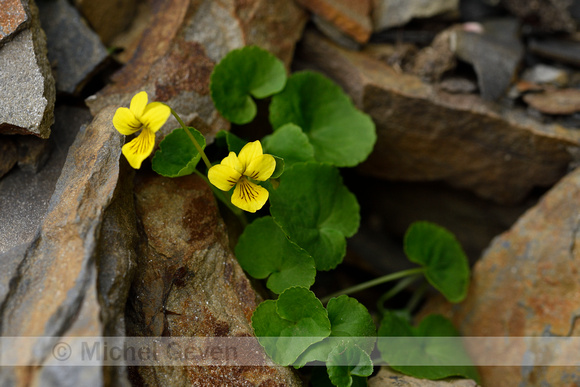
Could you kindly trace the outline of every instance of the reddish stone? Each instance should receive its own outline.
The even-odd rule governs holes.
[[[0,9],[0,46],[12,35],[26,26],[29,21],[29,17],[27,13],[25,4],[23,4],[21,0],[3,0]]]

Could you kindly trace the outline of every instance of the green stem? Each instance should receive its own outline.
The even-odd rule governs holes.
[[[411,314],[412,312],[417,306],[419,302],[423,297],[428,287],[428,283],[426,282],[421,285],[421,286],[413,295],[411,299],[409,301],[405,309],[406,310]]]
[[[392,288],[387,292],[382,295],[377,302],[377,307],[381,314],[385,314],[386,310],[384,306],[384,303],[391,298],[407,287],[412,283],[418,279],[421,275],[413,275],[415,276],[410,276],[401,280]]]
[[[172,109],[171,108],[171,112],[177,120],[189,137],[195,147],[201,156],[208,170],[210,169],[212,165],[211,164],[205,153],[200,145],[191,133],[188,128],[184,123],[177,113]]]
[[[239,208],[233,205],[224,194],[224,193],[212,184],[209,181],[205,175],[204,175],[196,169],[193,171],[199,176],[209,185],[217,199],[229,208],[239,220],[244,228],[248,225],[248,222],[244,212]]]
[[[374,286],[375,286],[404,277],[411,276],[417,274],[422,273],[426,270],[422,267],[417,268],[409,269],[387,275],[374,279],[337,292],[330,295],[321,299],[321,302],[324,304],[332,298],[345,294],[349,294],[358,292]]]

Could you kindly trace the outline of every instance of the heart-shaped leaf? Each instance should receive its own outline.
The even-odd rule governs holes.
[[[327,360],[327,370],[330,380],[335,386],[342,387],[351,387],[356,376],[363,377],[367,377],[371,375],[373,371],[373,364],[369,354],[358,346],[346,343],[348,344],[336,346],[330,353]]]
[[[270,121],[275,131],[287,124],[292,123],[300,127],[308,137],[314,149],[315,157],[317,161],[329,163],[341,167],[357,165],[366,159],[372,150],[376,140],[376,132],[374,123],[369,116],[356,109],[349,97],[343,92],[341,88],[329,79],[318,73],[306,71],[295,73],[289,77],[286,86],[282,92],[272,97],[270,108]]]
[[[280,293],[291,287],[298,286],[309,288],[314,282],[316,271],[313,258],[305,251],[290,241],[271,217],[267,216],[256,220],[246,227],[236,247],[236,256],[242,268],[255,278],[262,279],[269,277],[266,286],[275,293]]]
[[[311,345],[322,340],[330,334],[330,322],[325,308],[312,292],[305,288],[299,287],[295,287],[284,290],[276,301],[270,300],[261,303],[255,311],[252,317],[252,325],[256,336],[268,355],[279,365],[290,365]]]
[[[346,238],[355,234],[360,223],[359,206],[355,196],[344,186],[338,170],[330,165],[315,163],[298,163],[287,169],[281,177],[279,187],[271,190],[270,198],[271,206],[270,211],[275,220],[291,240],[307,251],[315,260],[317,270],[330,270],[340,263],[346,252]]]
[[[307,135],[297,126],[293,124],[286,124],[277,130],[271,135],[264,137],[262,141],[265,151],[269,153],[277,155],[283,158],[287,168],[295,163],[309,161],[314,161],[314,149],[310,143]]]
[[[461,246],[452,233],[442,227],[432,223],[423,221],[413,223],[407,230],[404,240],[404,250],[410,261],[423,265],[425,269],[425,276],[429,282],[445,296],[450,302],[460,302],[465,298],[468,291],[470,270],[467,258]]]
[[[412,327],[408,321],[394,313],[386,312],[378,332],[380,337],[402,337],[403,341],[378,340],[378,347],[383,359],[395,370],[411,376],[430,379],[441,379],[452,376],[458,376],[472,379],[478,381],[479,377],[474,366],[465,364],[469,357],[459,340],[442,340],[442,338],[458,336],[458,333],[451,322],[441,315],[430,315],[423,319],[417,328]]]
[[[242,48],[231,51],[215,66],[210,79],[210,86],[211,96],[216,107],[223,117],[236,124],[244,124],[252,121],[258,111],[252,97],[261,99],[281,91],[286,83],[286,71],[282,62],[269,52],[256,46],[247,46]]]
[[[152,161],[152,167],[154,171],[161,175],[168,177],[178,177],[192,174],[201,157],[189,136],[182,127],[174,130],[162,140],[156,153]],[[204,149],[206,144],[204,136],[198,131],[192,127],[188,127],[188,131],[197,141],[200,146]]]

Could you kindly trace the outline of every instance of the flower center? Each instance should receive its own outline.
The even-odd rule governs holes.
[[[240,186],[240,195],[241,199],[247,202],[253,201],[257,198],[259,194],[257,190],[253,186],[253,184],[249,182],[245,176],[242,176],[239,181],[238,183]]]

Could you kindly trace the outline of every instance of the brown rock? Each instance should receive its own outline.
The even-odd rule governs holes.
[[[145,30],[134,56],[123,69],[114,75],[113,83],[94,96],[88,99],[87,103],[94,114],[106,105],[127,106],[132,96],[143,89],[148,92],[150,99],[168,103],[188,125],[196,119],[202,121],[202,130],[211,140],[217,131],[228,128],[229,124],[217,113],[209,94],[209,77],[215,64],[231,50],[247,44],[256,44],[270,50],[281,58],[288,65],[292,57],[294,45],[299,38],[306,19],[305,13],[292,2],[281,0],[256,0],[241,2],[230,0],[225,2],[178,0],[165,1],[155,0],[152,6],[154,10],[149,28]],[[165,133],[179,125],[172,117],[161,132]]]
[[[430,304],[425,312],[445,312],[451,318],[463,336],[513,337],[518,336],[553,336],[558,337],[577,336],[576,322],[580,300],[580,273],[574,262],[580,258],[580,252],[577,248],[580,242],[580,221],[578,217],[580,210],[577,198],[580,194],[580,168],[564,178],[553,188],[508,231],[494,240],[473,270],[473,280],[466,300],[462,304],[450,306],[441,301]],[[524,385],[528,386],[563,385],[564,380],[576,380],[580,375],[579,367],[483,367],[479,369],[484,386],[507,386]],[[486,352],[473,348],[468,348],[477,363],[495,364]],[[550,354],[533,348],[527,356],[532,359],[551,359]],[[551,350],[547,345],[543,350]],[[516,362],[521,359],[511,359]]]
[[[17,163],[18,159],[18,152],[16,144],[10,139],[6,138],[0,138],[0,178],[10,171],[15,164]]]
[[[580,133],[555,125],[543,125],[527,117],[524,112],[514,111],[504,112],[496,104],[483,102],[477,95],[451,95],[422,82],[417,77],[398,73],[385,64],[361,53],[344,50],[313,33],[307,33],[299,55],[304,62],[325,72],[343,86],[358,106],[372,117],[377,127],[378,139],[374,152],[360,169],[374,176],[392,180],[421,181],[446,181],[454,186],[471,190],[480,196],[501,203],[514,203],[520,201],[536,186],[550,186],[565,174],[569,165],[574,161],[573,150],[580,146]]]
[[[104,45],[109,46],[115,36],[127,29],[130,24],[133,20],[136,13],[138,2],[137,0],[117,0],[101,1],[97,2],[88,0],[75,0],[74,3],[77,9],[81,12],[95,32],[99,35]]]
[[[373,0],[372,11],[375,32],[381,30],[404,25],[414,18],[426,18],[448,12],[454,12],[458,10],[459,4],[459,0],[408,0],[404,1],[396,0]]]
[[[573,32],[576,30],[576,24],[569,12],[569,8],[572,2],[568,0],[501,0],[502,5],[514,14],[524,21],[528,22],[534,26],[550,32],[556,31]]]
[[[451,46],[451,38],[457,30],[463,28],[460,26],[455,26],[445,30],[437,35],[430,46],[420,50],[415,59],[411,72],[421,78],[429,82],[434,82],[439,81],[445,72],[455,68],[457,62]]]
[[[108,226],[122,224],[121,219],[131,219],[121,211],[115,214],[107,210],[121,207],[126,211],[132,211],[131,191],[118,189],[117,183],[122,175],[119,157],[123,139],[112,127],[111,122],[115,109],[107,108],[102,111],[87,128],[80,132],[71,148],[51,201],[49,209],[35,238],[24,250],[14,249],[3,255],[10,262],[19,262],[9,283],[9,291],[2,293],[1,328],[2,336],[32,336],[37,338],[14,349],[14,355],[20,364],[39,364],[54,365],[51,349],[60,336],[103,336],[114,332],[123,333],[122,321],[131,272],[127,264],[131,251],[131,231],[117,227],[112,238],[119,242],[114,243],[109,238],[104,246],[99,247],[98,242],[103,219],[108,219]],[[1,377],[13,380],[13,385],[27,385],[37,379],[49,378],[55,385],[76,384],[102,385],[102,376],[110,371],[92,367],[37,367],[3,368]],[[115,271],[107,271],[102,267],[116,267]],[[111,325],[118,327],[121,323],[121,329],[107,329]],[[132,180],[126,178],[120,179],[126,184]],[[112,204],[121,199],[124,204]],[[96,263],[100,266],[98,277]],[[112,235],[105,230],[103,235]],[[115,291],[107,290],[110,285]]]
[[[15,34],[29,24],[30,20],[27,1],[17,0],[3,0],[1,9],[0,10],[0,47]]]
[[[315,14],[331,23],[343,32],[360,43],[363,44],[367,42],[372,32],[372,27],[370,17],[370,9],[371,7],[370,0],[297,0],[298,3]]]
[[[450,378],[443,380],[431,380],[421,379],[405,375],[394,371],[388,367],[382,367],[376,375],[368,378],[368,387],[448,387],[475,387],[479,385],[473,380],[465,379]]]
[[[210,187],[196,175],[173,179],[152,175],[139,178],[136,187],[136,208],[147,240],[137,255],[137,271],[133,284],[128,317],[128,331],[131,336],[202,336],[237,337],[252,336],[250,318],[259,300],[246,277],[229,249],[227,232],[221,219]],[[190,367],[141,367],[136,370],[144,385],[154,385],[156,380],[170,380],[172,385],[300,385],[299,380],[288,369],[264,367],[227,367],[219,368],[194,366]]]
[[[558,115],[565,115],[572,114],[576,112],[580,112],[580,89],[562,89],[558,90],[547,90],[542,93],[531,93],[524,96],[524,101],[537,110],[543,113]]]
[[[36,173],[44,166],[48,159],[51,151],[51,141],[42,139],[32,136],[20,136],[17,141],[18,143],[18,167],[22,170]],[[58,143],[59,148],[63,149],[64,145],[61,143]]]

